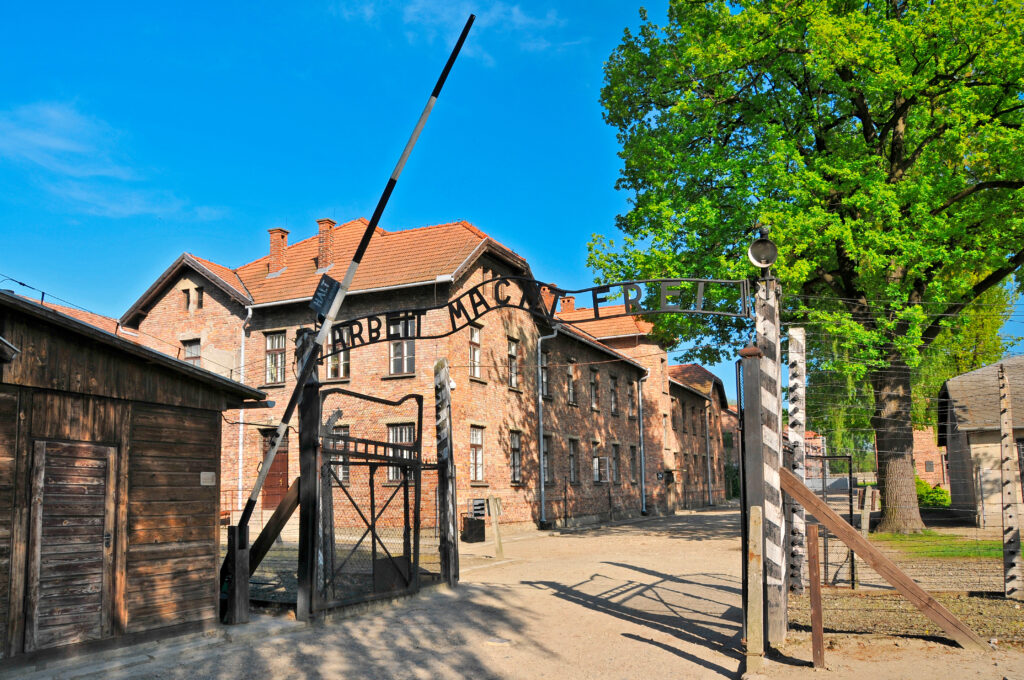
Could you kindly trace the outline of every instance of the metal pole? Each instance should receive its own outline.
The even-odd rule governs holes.
[[[540,472],[539,477],[540,520],[538,527],[542,529],[547,528],[546,507],[546,484],[544,464],[545,460],[544,441],[544,411],[542,383],[542,341],[556,337],[559,331],[559,327],[556,323],[551,334],[538,337],[536,356],[537,355],[536,363],[538,427],[538,456]]]
[[[299,410],[299,433],[300,457],[299,504],[298,589],[296,604],[296,620],[311,621],[315,616],[317,586],[316,582],[318,546],[319,493],[321,486],[319,478],[320,464],[320,443],[321,403],[319,393],[320,386],[314,371],[303,386]],[[318,354],[318,347],[313,345],[313,357]]]
[[[313,345],[318,348],[324,345],[357,270],[403,168],[424,126],[475,19],[471,13],[449,58],[407,143],[397,164],[388,180],[371,218],[366,227],[343,279]],[[271,444],[263,460],[258,477],[239,521],[240,526],[247,525],[256,504],[261,489],[296,407],[301,389],[316,363],[315,353],[311,349],[303,356],[296,386],[282,415],[280,424],[271,439]]]

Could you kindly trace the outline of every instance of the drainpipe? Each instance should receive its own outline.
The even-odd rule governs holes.
[[[543,453],[544,449],[544,432],[542,378],[541,380],[542,370],[542,344],[544,340],[552,339],[557,335],[560,328],[559,324],[553,324],[553,331],[550,335],[540,336],[537,343],[537,357],[536,361],[537,371],[537,395],[538,417],[538,448],[540,499],[540,524],[542,528],[546,523],[546,506]]]
[[[714,506],[711,485],[711,474],[712,470],[711,461],[710,439],[709,435],[710,421],[711,400],[709,398],[705,411],[705,434],[706,456],[706,467],[707,469],[706,476],[707,498],[709,506]]]
[[[641,502],[641,514],[645,516],[648,514],[646,503],[646,487],[645,483],[646,473],[645,457],[644,434],[643,391],[643,384],[648,378],[650,373],[650,369],[645,369],[645,373],[639,382],[638,396],[639,434],[640,462]]]
[[[245,409],[239,409],[239,415],[237,453],[237,484],[238,508],[244,507],[245,495],[243,485],[244,441]],[[246,327],[250,322],[253,310],[252,306],[246,306],[246,316],[242,324],[240,332],[240,373],[238,382],[245,383],[245,372]]]

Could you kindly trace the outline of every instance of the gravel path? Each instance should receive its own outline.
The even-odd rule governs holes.
[[[578,532],[514,535],[505,540],[505,560],[495,560],[488,545],[467,546],[462,583],[454,590],[436,588],[375,612],[310,627],[278,619],[227,629],[231,642],[222,639],[164,641],[148,652],[132,651],[121,662],[94,657],[55,673],[57,677],[136,678],[195,680],[358,678],[362,679],[423,678],[603,680],[644,678],[740,678],[743,655],[741,649],[738,516],[737,510],[689,513]],[[944,678],[956,667],[956,678],[1024,678],[1024,654],[1010,650],[973,654],[935,641],[828,634],[828,678]],[[806,633],[795,632],[780,656],[768,662],[764,678],[824,677],[807,666],[811,655]]]

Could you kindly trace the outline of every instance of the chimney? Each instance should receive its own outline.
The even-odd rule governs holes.
[[[333,264],[333,228],[337,223],[333,220],[325,218],[317,220],[319,228],[317,266],[318,270],[323,270],[329,267]]]
[[[270,237],[270,245],[269,272],[270,274],[280,271],[286,267],[286,256],[288,231],[282,228],[272,228],[268,230]]]
[[[572,296],[566,296],[561,298],[561,307],[560,311],[564,313],[571,312],[575,311],[575,298]]]
[[[555,284],[546,284],[540,286],[540,295],[544,306],[546,310],[551,310],[555,301],[555,295],[550,288]]]

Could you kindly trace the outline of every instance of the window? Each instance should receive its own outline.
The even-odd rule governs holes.
[[[671,400],[671,422],[672,430],[677,430],[677,414],[679,410],[678,400],[673,397]],[[686,432],[685,425],[685,420],[683,426],[683,432]]]
[[[569,482],[574,484],[578,483],[578,452],[579,442],[575,439],[569,439],[569,451],[568,455],[569,461]]]
[[[348,484],[350,480],[350,468],[348,455],[342,453],[341,457],[342,465],[333,467],[341,483]],[[348,437],[350,433],[350,427],[346,425],[335,425],[333,428],[333,434],[340,437]],[[334,448],[347,452],[350,447],[349,441],[335,441]]]
[[[203,298],[204,300],[203,291],[203,287],[195,287],[196,297],[196,302],[195,306],[197,310],[203,308]]]
[[[541,357],[540,375],[541,381],[541,395],[544,397],[549,397],[549,377],[548,368],[549,352],[542,352]]]
[[[551,445],[551,439],[550,435],[544,435],[542,443],[542,457],[541,461],[542,473],[542,482],[546,484],[553,484],[554,478],[552,467],[552,460],[550,455]]]
[[[697,410],[695,406],[691,406],[690,410],[691,412],[691,416],[693,428],[693,433],[696,434],[698,433],[698,427]]]
[[[934,472],[934,461],[926,461],[925,464],[925,471],[928,472]]]
[[[481,378],[481,368],[480,364],[481,352],[480,341],[481,331],[480,327],[470,326],[469,333],[469,373],[470,377]]]
[[[663,439],[666,447],[668,443],[669,434],[668,423],[668,418],[667,414],[663,414]]]
[[[631,418],[636,417],[637,406],[636,391],[636,383],[633,381],[629,381],[628,384],[627,395],[628,403],[627,407],[628,415]]]
[[[637,448],[635,445],[630,445],[630,457],[629,461],[630,469],[630,480],[635,483],[638,477],[638,471]]]
[[[346,379],[350,378],[350,353],[347,348],[327,357],[326,362],[326,379]],[[347,327],[342,330],[343,342],[347,346],[351,343],[351,329]],[[326,350],[327,353],[333,351],[333,345],[328,344]]]
[[[183,309],[187,311],[190,309],[190,289],[182,289],[183,297]]]
[[[182,342],[183,350],[183,360],[197,367],[201,365],[200,344],[200,340],[196,339],[194,340],[187,340]]]
[[[285,331],[272,333],[266,334],[266,383],[269,384],[285,383]]]
[[[608,459],[599,455],[599,446],[598,442],[593,442],[592,464],[593,478],[593,483],[602,483],[608,481]]]
[[[729,431],[721,433],[722,446],[727,449],[731,450],[733,447],[733,432]]]
[[[521,433],[517,431],[510,432],[510,456],[511,478],[511,483],[522,483],[522,463],[521,440]]]
[[[574,373],[575,366],[571,363],[567,367],[567,393],[568,403],[574,405],[576,404],[575,378]]]
[[[620,465],[620,448],[619,444],[612,444],[611,471],[611,477],[613,482],[617,483],[621,482]]]
[[[470,435],[470,481],[481,482],[484,480],[483,462],[483,438],[484,428],[472,425]]]
[[[590,402],[591,408],[596,409],[599,407],[598,380],[598,373],[597,369],[591,369],[589,386],[590,396]]]
[[[390,341],[390,375],[396,375],[411,374],[415,372],[415,348],[416,318],[393,319],[389,323],[389,337],[403,339]]]
[[[509,337],[508,342],[508,376],[507,383],[509,388],[518,388],[519,382],[519,360],[518,356],[519,348],[519,341]]]
[[[412,444],[414,440],[414,424],[404,424],[388,425],[388,442],[396,444]],[[399,466],[389,466],[387,469],[387,481],[392,482],[400,481],[402,474]],[[386,452],[388,456],[403,458],[409,458],[412,451],[397,448],[393,449],[389,447]]]
[[[611,413],[616,414],[619,412],[618,394],[617,393],[618,380],[616,376],[610,376],[610,399]]]

